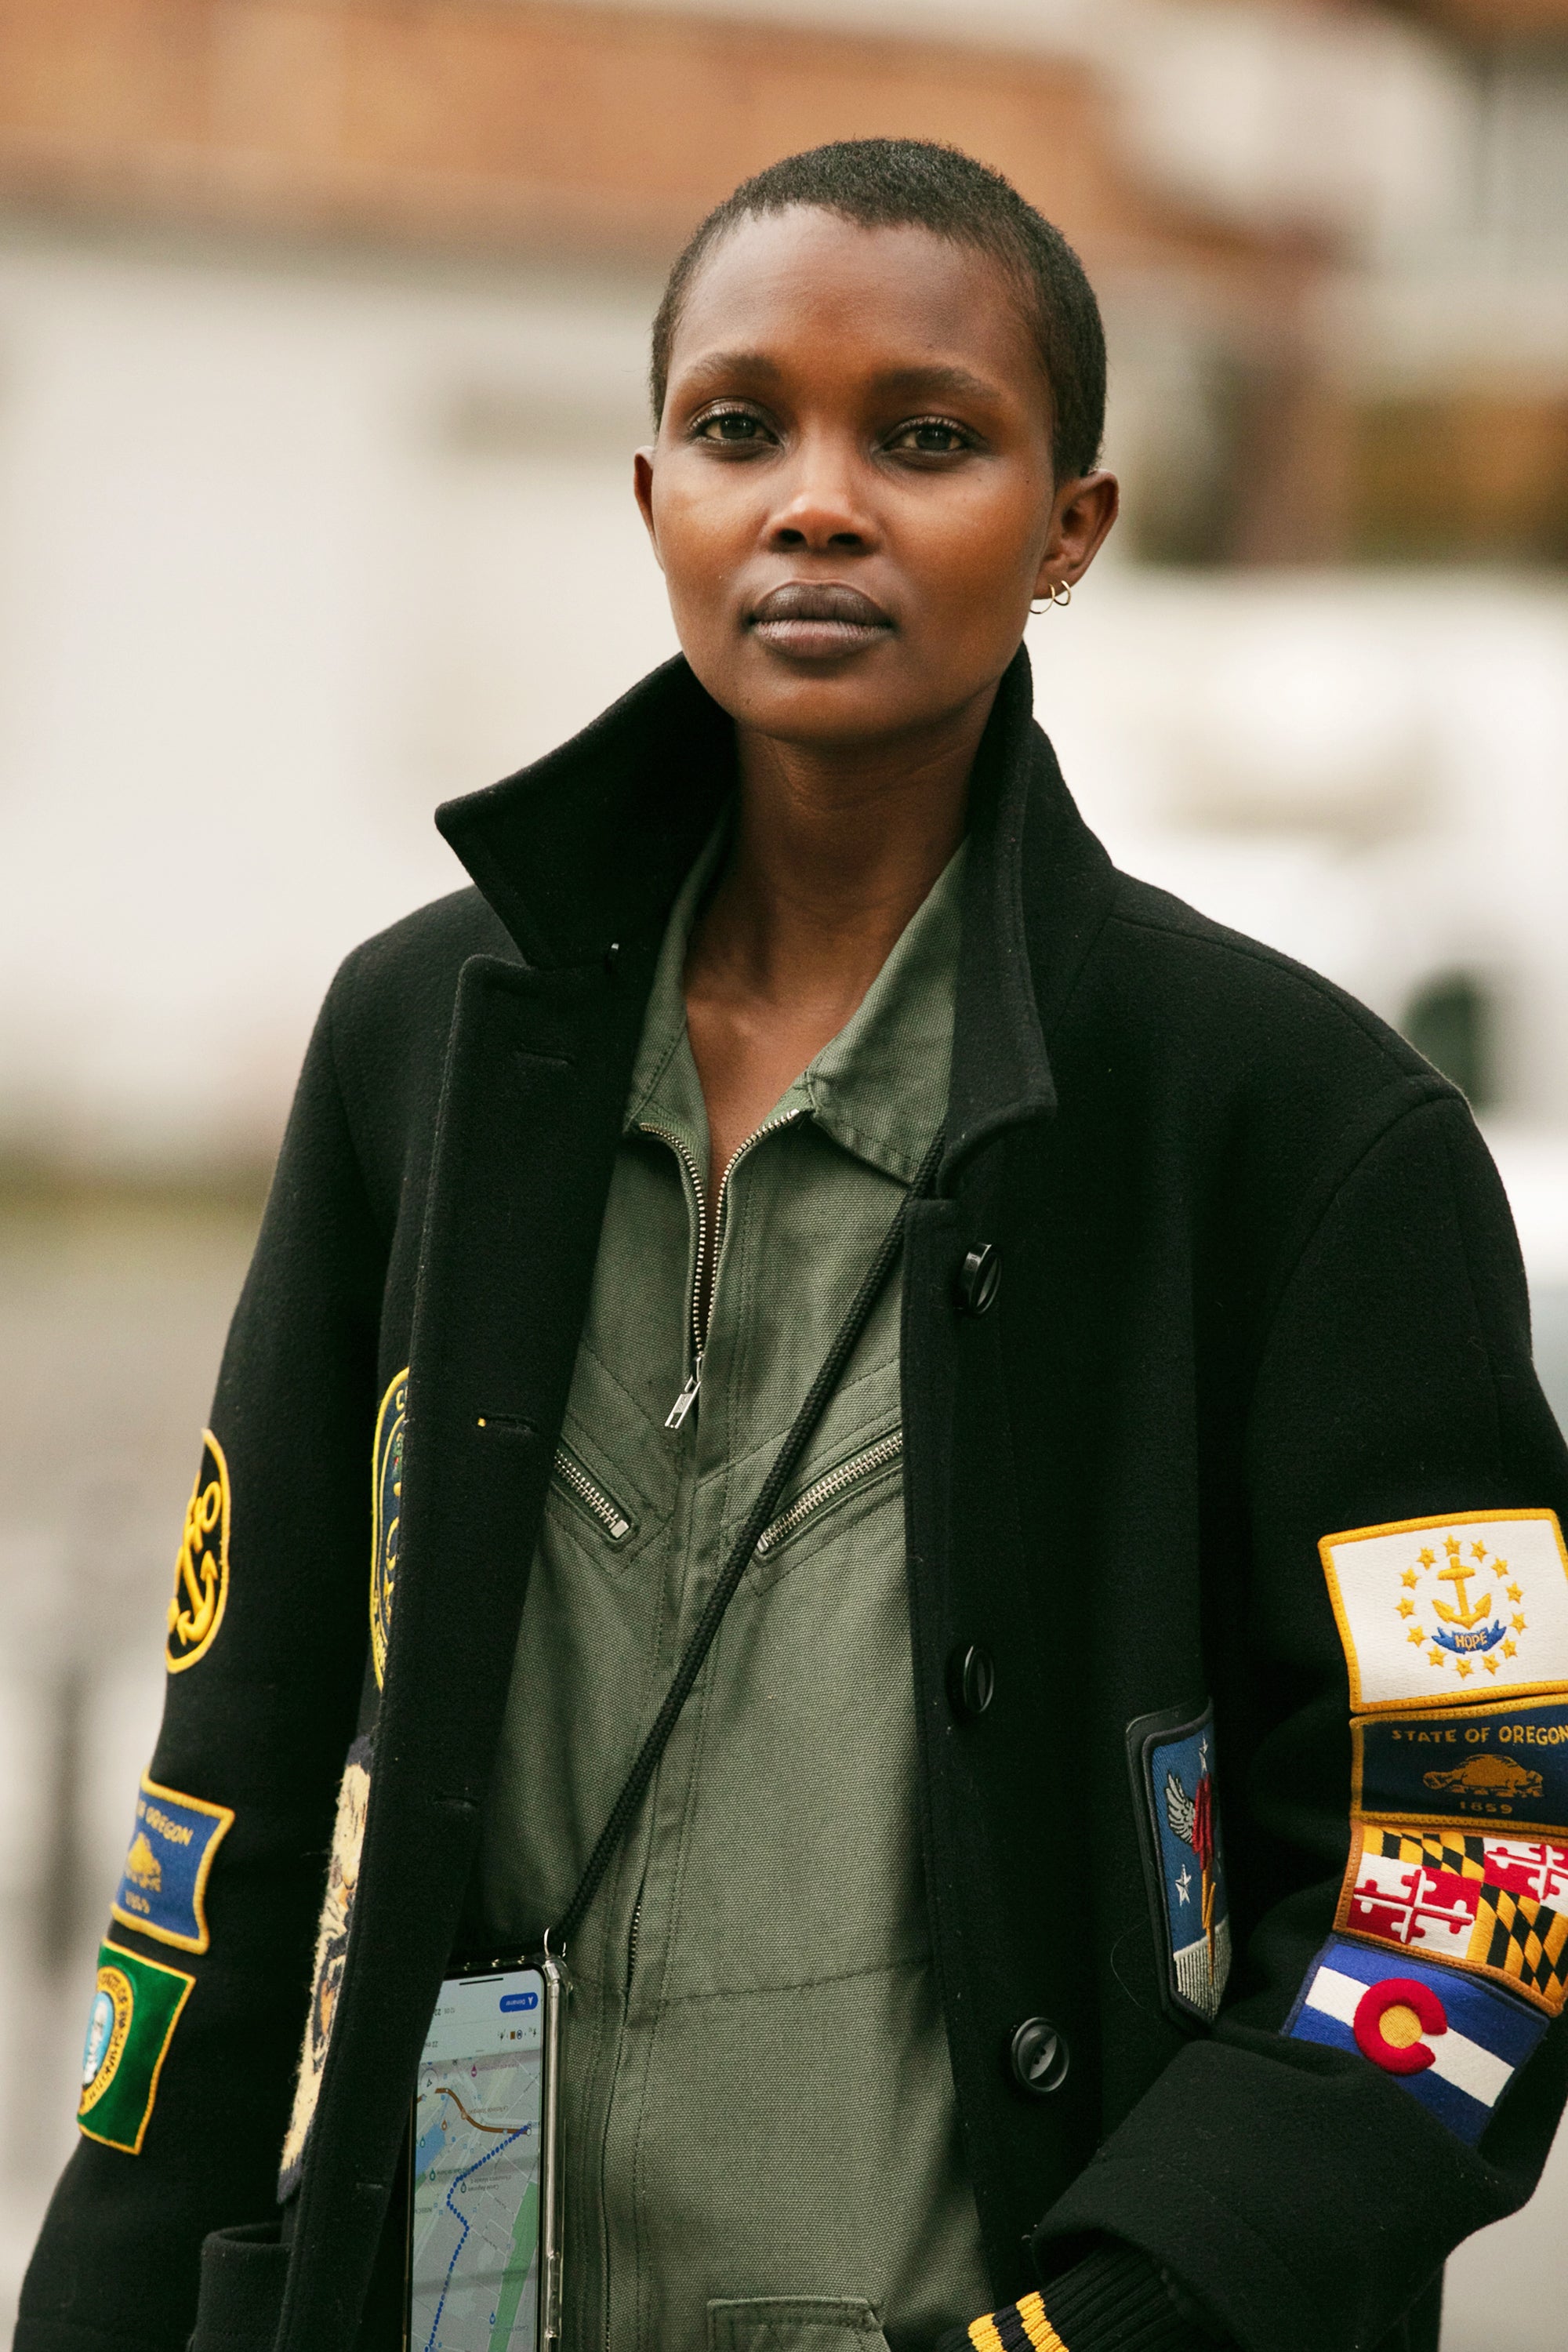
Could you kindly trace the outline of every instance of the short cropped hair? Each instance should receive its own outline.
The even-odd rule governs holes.
[[[656,425],[663,414],[672,346],[686,296],[705,256],[739,222],[802,206],[824,210],[866,227],[912,226],[991,256],[1010,274],[1022,296],[1051,394],[1054,468],[1058,480],[1089,473],[1097,462],[1104,426],[1107,355],[1099,306],[1081,263],[1063,235],[1023,198],[1005,176],[953,147],[919,139],[875,138],[831,142],[783,159],[744,182],[702,220],[672,268],[653,326],[649,386]]]

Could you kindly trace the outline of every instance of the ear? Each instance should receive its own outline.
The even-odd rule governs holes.
[[[656,561],[663,570],[653,510],[653,474],[655,446],[649,445],[637,450],[634,456],[634,491]]]
[[[1058,584],[1074,585],[1084,575],[1118,517],[1120,494],[1117,478],[1106,471],[1068,478],[1057,491],[1035,591],[1036,597],[1048,595]]]

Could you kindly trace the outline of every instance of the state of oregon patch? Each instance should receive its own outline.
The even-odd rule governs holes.
[[[373,1450],[370,1618],[374,1672],[378,1688],[384,1684],[395,1586],[407,1399],[408,1368],[402,1370],[388,1386],[378,1411]]]
[[[1352,1813],[1363,1819],[1466,1827],[1489,1822],[1510,1823],[1519,1833],[1538,1832],[1568,1838],[1568,1698],[1477,1704],[1450,1711],[1368,1715],[1352,1718]]]
[[[326,1886],[320,1918],[311,1987],[292,2109],[281,2156],[278,2190],[279,2202],[287,2199],[297,2186],[328,2053],[345,1962],[363,1848],[371,1783],[372,1742],[364,1737],[350,1747],[341,1784]]]
[[[198,1954],[206,1952],[210,1941],[205,1910],[205,1887],[217,1848],[235,1819],[232,1809],[162,1787],[142,1775],[131,1841],[111,1911],[114,1917],[150,1937]]]
[[[1331,1936],[1310,1965],[1300,1993],[1282,2030],[1286,2036],[1359,2054],[1399,2083],[1468,2144],[1476,2143],[1515,2071],[1532,2053],[1545,2032],[1547,2019],[1466,1972],[1435,1966],[1405,1953],[1395,1959],[1372,1948]]]
[[[1352,1708],[1357,1712],[1461,1704],[1493,1696],[1568,1691],[1568,1556],[1555,1513],[1546,1510],[1506,1510],[1416,1519],[1327,1536],[1319,1548],[1348,1665]]]
[[[1153,1925],[1163,1962],[1163,1991],[1168,2007],[1186,2021],[1211,2024],[1220,2006],[1232,1959],[1228,1905],[1213,1770],[1214,1723],[1212,1706],[1194,1718],[1168,1711],[1139,1718],[1128,1727],[1128,1749]]]
[[[84,2046],[77,2123],[84,2136],[125,2153],[139,2155],[155,2101],[160,2074],[176,2025],[195,1981],[192,1976],[106,1942],[100,1946],[96,1983]]]
[[[166,1664],[171,1674],[189,1668],[206,1654],[221,1627],[228,1594],[231,1500],[229,1475],[225,1453],[212,1431],[205,1430],[201,1461],[187,1507],[174,1574],[174,1588],[167,1611]]]
[[[1543,1840],[1436,1830],[1417,1824],[1390,1827],[1356,1824],[1334,1924],[1347,1935],[1487,1976],[1554,2016],[1568,2000],[1568,1847]]]

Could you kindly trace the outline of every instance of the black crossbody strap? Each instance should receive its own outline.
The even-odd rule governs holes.
[[[944,1139],[940,1130],[924,1158],[787,1433],[707,1601],[658,1712],[623,1784],[568,1906],[546,1940],[549,1948],[561,1954],[582,1920],[644,1798],[673,1727],[708,1655],[728,1606],[838,1382],[879,1298],[900,1259],[910,1206],[932,1189]]]

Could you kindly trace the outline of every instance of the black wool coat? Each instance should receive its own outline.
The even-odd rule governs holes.
[[[1331,1922],[1351,1832],[1348,1672],[1316,1547],[1327,1533],[1450,1513],[1568,1507],[1568,1458],[1531,1370],[1525,1283],[1502,1191],[1462,1098],[1405,1044],[1326,982],[1117,871],[1078,814],[1031,711],[1022,653],[1003,684],[975,773],[945,1159],[907,1237],[902,1375],[921,1845],[963,2144],[999,2304],[1042,2281],[1072,2352],[1198,2343],[1160,2273],[1244,2352],[1434,2352],[1442,2263],[1458,2242],[1529,2196],[1563,2100],[1568,2041],[1558,2020],[1469,2147],[1377,2065],[1279,2031]],[[478,1832],[642,1015],[668,909],[734,777],[731,725],[677,660],[548,759],[440,813],[473,885],[395,925],[345,961],[315,1032],[212,1409],[233,1496],[225,1614],[204,1655],[171,1677],[153,1780],[234,1811],[205,1888],[210,1948],[185,1958],[120,1924],[114,1940],[195,1980],[168,2044],[139,2154],[83,2139],[58,2186],[24,2289],[20,2352],[169,2352],[196,2343],[323,2352],[397,2342],[398,2175],[418,2048],[470,1897]],[[1130,1726],[1196,1718],[1209,1703],[1236,1965],[1214,2029],[1173,2009],[1128,1749]],[[275,2201],[340,1777],[351,1743],[372,1734],[368,1818],[317,2109],[296,2195]],[[366,1596],[377,1404],[408,1366],[397,1571],[384,1689],[373,1670]],[[1045,2018],[1070,2060],[1026,2090],[1011,2058],[1018,2026]],[[1002,1272],[989,1311],[965,1312],[964,1260],[988,1245]],[[994,1662],[994,1696],[975,1714],[950,1665],[973,1646]]]

